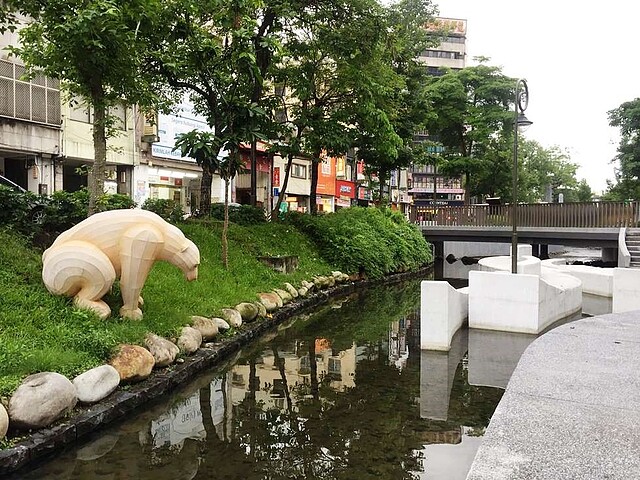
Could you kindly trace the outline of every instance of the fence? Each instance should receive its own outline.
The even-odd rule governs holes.
[[[623,202],[554,203],[550,204],[517,204],[517,226],[522,227],[577,228],[603,228],[636,227],[640,226],[640,202],[636,201]],[[420,225],[443,226],[498,227],[507,227],[512,225],[512,205],[468,205],[466,206],[438,206],[434,209],[429,207],[420,211],[413,205],[410,210],[409,215],[410,220]]]

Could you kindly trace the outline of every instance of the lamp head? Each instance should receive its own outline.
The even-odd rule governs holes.
[[[525,129],[532,125],[534,123],[528,119],[523,112],[520,112],[517,119],[516,123],[519,128]]]

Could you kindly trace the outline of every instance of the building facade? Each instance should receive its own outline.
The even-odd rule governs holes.
[[[411,166],[408,176],[408,193],[411,197],[419,221],[430,221],[435,213],[438,206],[457,205],[464,204],[465,192],[461,177],[452,178],[440,175],[436,167],[432,165]],[[429,29],[434,32],[445,32],[440,44],[423,52],[419,59],[426,67],[430,75],[439,76],[447,69],[459,70],[466,66],[466,57],[467,21],[462,19],[439,17]],[[435,153],[443,149],[437,146],[437,139],[432,137],[426,132],[416,132],[414,138],[415,142],[433,141]]]

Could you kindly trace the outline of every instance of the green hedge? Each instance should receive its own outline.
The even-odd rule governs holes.
[[[432,261],[431,248],[417,228],[406,220],[402,214],[386,209],[353,207],[339,210],[335,213],[317,216],[306,215],[291,211],[285,219],[305,232],[316,242],[325,260],[346,272],[358,272],[372,278],[379,278],[385,274],[418,269]]]

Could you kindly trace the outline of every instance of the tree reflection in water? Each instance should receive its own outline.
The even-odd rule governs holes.
[[[202,375],[179,393],[98,435],[96,439],[16,478],[79,479],[89,478],[190,479],[419,479],[424,469],[423,448],[429,443],[460,443],[463,431],[482,434],[502,393],[501,389],[469,386],[465,356],[455,370],[446,421],[420,418],[420,361],[418,318],[419,281],[392,287],[381,287],[361,292],[319,311],[293,320],[278,332],[243,352],[240,358],[219,371]]]

